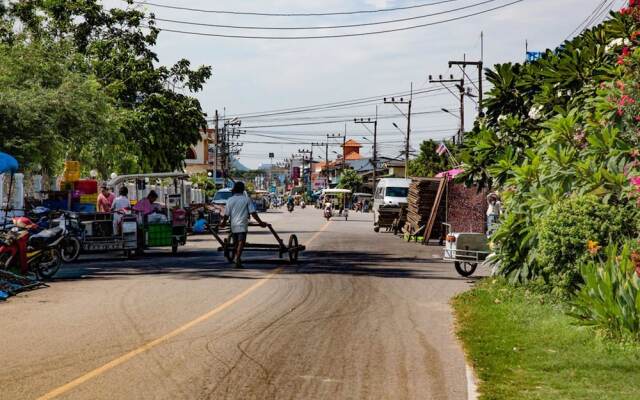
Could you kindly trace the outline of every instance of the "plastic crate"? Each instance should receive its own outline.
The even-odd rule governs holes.
[[[146,234],[147,242],[147,246],[153,247],[158,246],[170,246],[172,243],[172,226],[169,224],[148,224]]]
[[[85,179],[83,180],[78,180],[74,182],[74,189],[78,191],[82,195],[90,195],[97,194],[98,190],[98,181],[91,179]]]
[[[81,194],[80,197],[80,203],[87,204],[96,204],[97,202],[98,195],[96,194]]]

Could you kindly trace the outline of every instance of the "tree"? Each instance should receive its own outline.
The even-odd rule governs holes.
[[[340,181],[338,187],[338,188],[351,190],[353,192],[357,192],[361,187],[363,183],[362,177],[355,171],[351,169],[347,169],[342,172],[340,177]]]
[[[421,142],[419,156],[409,162],[408,176],[417,177],[431,177],[438,173],[449,169],[453,166],[448,155],[439,155],[436,151],[439,144],[432,140],[426,140],[426,141]],[[454,151],[455,149],[453,144],[449,142],[446,145],[450,151]]]
[[[196,99],[176,92],[176,88],[193,93],[201,90],[205,82],[211,75],[211,68],[206,65],[192,70],[188,60],[179,60],[173,67],[156,66],[158,59],[152,49],[156,44],[159,31],[156,27],[153,14],[148,15],[132,6],[134,1],[128,0],[130,8],[105,10],[98,0],[23,0],[0,8],[0,41],[7,46],[19,46],[31,43],[40,43],[53,46],[64,43],[71,48],[65,60],[58,66],[94,79],[99,90],[112,100],[113,111],[109,123],[119,120],[118,130],[103,137],[91,137],[92,141],[77,140],[75,148],[64,148],[88,156],[95,150],[105,149],[104,144],[110,144],[119,151],[110,155],[119,160],[116,172],[155,171],[181,169],[186,150],[200,139],[199,129],[206,126],[205,115]],[[107,154],[98,154],[92,167],[104,165]],[[19,34],[8,28],[19,22],[24,30]],[[119,142],[124,138],[128,141],[126,147]]]
[[[95,76],[74,72],[69,63],[76,55],[67,42],[20,42],[11,46],[0,42],[0,85],[3,89],[0,93],[0,140],[3,150],[15,156],[27,171],[38,164],[48,171],[54,171],[60,167],[66,154],[82,160],[86,157],[93,161],[103,152],[118,153],[117,148],[124,140],[119,135],[122,114],[113,105],[112,99],[104,93]],[[95,162],[96,166],[113,167],[127,160],[124,154],[103,163]]]

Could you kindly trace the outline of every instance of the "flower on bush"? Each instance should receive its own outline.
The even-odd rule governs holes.
[[[593,256],[594,256],[598,253],[601,248],[597,241],[589,240],[587,243],[587,248],[589,253]]]
[[[539,105],[534,105],[530,110],[528,114],[529,118],[531,118],[533,120],[537,120],[541,118],[542,114],[543,106]]]

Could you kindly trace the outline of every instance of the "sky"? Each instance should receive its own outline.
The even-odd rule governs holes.
[[[275,152],[275,161],[281,161],[302,149],[311,149],[310,143],[327,141],[325,134],[344,134],[362,143],[362,153],[370,155],[372,136],[364,127],[353,122],[275,127],[269,126],[345,120],[375,115],[377,105],[380,155],[398,157],[402,150],[407,121],[399,112],[406,112],[406,105],[400,105],[400,110],[382,101],[384,95],[408,92],[412,83],[415,96],[412,102],[411,149],[418,149],[420,142],[426,139],[442,140],[454,136],[459,126],[459,118],[440,110],[444,108],[455,114],[459,114],[459,100],[439,84],[429,82],[427,77],[453,74],[456,80],[463,76],[460,68],[448,68],[448,61],[464,59],[475,62],[481,58],[481,31],[484,36],[483,60],[486,66],[507,62],[522,62],[525,57],[525,42],[531,52],[556,47],[601,4],[603,0],[524,0],[516,4],[482,14],[445,23],[440,22],[507,4],[515,0],[331,0],[307,1],[301,0],[148,0],[148,3],[186,7],[196,9],[272,13],[319,13],[373,10],[435,3],[439,4],[405,10],[361,14],[303,17],[279,17],[220,14],[162,8],[149,4],[138,6],[159,18],[191,22],[186,24],[164,21],[157,21],[158,27],[193,32],[253,36],[311,36],[369,32],[430,23],[434,25],[399,32],[355,37],[296,40],[272,40],[228,38],[161,32],[156,49],[160,64],[170,65],[182,58],[190,60],[193,66],[210,65],[214,71],[204,90],[196,95],[210,118],[215,110],[229,118],[240,115],[245,133],[240,139],[245,142],[238,160],[250,168],[269,162],[268,153]],[[191,23],[270,27],[311,27],[360,24],[416,17],[422,18],[388,24],[332,29],[295,30],[254,30],[199,26]],[[364,98],[372,100],[361,104],[302,113],[292,113],[266,117],[250,117],[246,114],[331,103]],[[466,127],[471,127],[478,109],[472,97],[465,101]],[[477,89],[468,79],[477,80],[477,68],[467,67],[467,85],[477,95]],[[117,0],[103,0],[106,7],[124,7],[125,2]],[[341,150],[336,140],[331,140],[330,160]],[[624,0],[607,0],[605,4],[617,9],[623,5]],[[315,153],[324,156],[324,148],[315,147]]]

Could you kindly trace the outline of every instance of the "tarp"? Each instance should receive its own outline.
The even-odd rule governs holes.
[[[446,171],[440,173],[435,176],[437,178],[443,178],[447,176],[449,180],[453,179],[458,175],[464,172],[464,170],[459,168],[458,168]]]
[[[18,163],[16,159],[6,153],[0,152],[0,173],[11,172],[17,172],[18,168]]]

